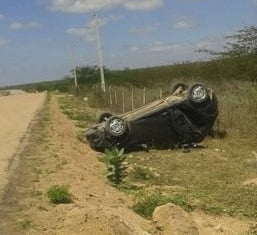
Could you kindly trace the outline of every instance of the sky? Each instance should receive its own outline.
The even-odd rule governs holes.
[[[220,51],[224,45],[224,36],[232,34],[237,30],[247,26],[256,25],[257,19],[257,0],[0,0],[0,86],[19,84],[42,81],[60,79],[67,75],[73,66],[94,65],[98,63],[95,27],[97,21],[99,25],[104,63],[107,68],[113,69],[134,68],[154,66],[190,61],[205,60],[210,57],[206,54],[200,54],[195,51],[206,48]],[[93,15],[95,11],[98,17],[98,22]]]

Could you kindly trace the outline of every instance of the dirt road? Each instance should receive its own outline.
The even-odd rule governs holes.
[[[20,146],[21,141],[23,140],[27,129],[37,110],[42,106],[44,100],[45,94],[23,94],[21,95],[14,95],[10,96],[0,97],[0,113],[1,111],[0,120],[0,147],[1,151],[0,156],[0,197],[3,190],[4,185],[7,183],[8,175],[13,163],[15,162],[15,153],[23,146]]]

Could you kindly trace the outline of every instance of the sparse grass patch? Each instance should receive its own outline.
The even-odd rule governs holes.
[[[31,192],[31,196],[35,197],[39,197],[43,195],[44,194],[40,191],[36,190],[36,191]]]
[[[131,174],[132,179],[137,180],[150,180],[155,177],[152,171],[149,170],[149,168],[140,166],[135,166],[133,169],[133,170]]]
[[[80,128],[84,128],[89,124],[95,121],[95,117],[96,109],[90,108],[87,103],[84,102],[86,101],[83,101],[82,97],[65,95],[66,96],[59,97],[58,102],[59,100],[59,106],[62,110],[65,115],[70,119],[77,121],[75,125]]]
[[[88,126],[87,122],[83,121],[78,121],[75,125],[77,126],[75,127],[82,128],[83,128],[83,129],[87,127]]]
[[[77,134],[77,139],[82,142],[85,143],[87,142],[85,136],[85,132],[83,131],[78,131]]]
[[[47,194],[49,201],[55,204],[62,204],[71,203],[72,201],[72,196],[70,192],[69,191],[69,187],[66,185],[53,185],[48,189]]]
[[[257,223],[253,224],[252,224],[249,229],[247,233],[247,235],[257,235]]]
[[[31,220],[27,218],[21,218],[23,219],[19,219],[18,222],[22,229],[25,229],[23,230],[30,228],[33,224]]]
[[[226,141],[217,139],[207,139],[204,143],[208,148],[197,150],[193,150],[189,153],[185,154],[178,150],[170,151],[151,151],[147,154],[142,152],[135,154],[133,158],[128,159],[129,163],[155,168],[161,177],[155,177],[147,179],[140,169],[138,177],[133,177],[133,172],[130,172],[128,179],[130,184],[136,183],[141,181],[143,177],[147,187],[155,186],[166,187],[178,187],[177,191],[168,192],[164,195],[172,199],[174,203],[184,208],[189,204],[195,209],[199,209],[212,214],[226,214],[237,217],[243,216],[253,218],[257,218],[257,206],[256,202],[257,194],[257,184],[245,185],[242,183],[248,179],[257,178],[255,159],[253,154],[247,145],[236,143],[228,137]],[[129,192],[133,194],[137,191],[132,189]],[[148,200],[143,200],[145,206]],[[150,197],[149,201],[154,200]],[[147,188],[142,190],[146,192]]]
[[[181,207],[187,211],[191,211],[192,207],[186,200],[183,196],[184,195],[176,195],[168,196],[163,194],[159,191],[155,191],[157,192],[148,193],[144,192],[137,195],[136,202],[133,206],[132,208],[135,212],[144,217],[149,218],[151,217],[153,212],[155,208],[161,205],[168,203],[172,203],[176,205]]]
[[[34,168],[34,172],[39,175],[40,174],[42,174],[42,170],[39,168]]]

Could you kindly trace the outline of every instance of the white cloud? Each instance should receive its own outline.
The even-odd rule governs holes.
[[[14,22],[10,24],[10,29],[15,30],[29,29],[33,28],[37,28],[41,26],[42,25],[38,22],[34,21],[29,21],[31,22]]]
[[[157,8],[162,7],[164,5],[164,1],[162,0],[129,0],[124,3],[125,8],[129,9],[130,10],[153,10]]]
[[[150,34],[156,31],[157,29],[157,27],[155,26],[146,26],[144,27],[134,27],[129,29],[128,31],[129,33],[133,33],[137,34],[142,35]]]
[[[65,32],[67,33],[74,36],[78,37],[84,40],[90,41],[94,41],[96,40],[96,36],[95,27],[97,22],[94,18],[94,20],[89,21],[85,27],[75,28],[70,28]],[[110,22],[115,21],[122,19],[122,16],[118,16],[110,15],[110,16],[103,18],[99,19],[98,22],[100,26],[101,27],[105,25]]]
[[[139,49],[139,47],[137,46],[132,46],[128,49],[131,51],[138,51]]]
[[[6,45],[10,43],[10,40],[4,39],[5,38],[0,38],[0,46],[2,46]]]
[[[178,21],[180,22],[176,22],[173,26],[174,29],[189,29],[195,27],[193,26],[195,25],[190,22],[182,21]]]
[[[57,11],[61,11],[71,13],[82,13],[95,11],[100,10],[104,8],[110,8],[119,5],[124,7],[129,10],[152,10],[160,7],[164,5],[164,0],[111,0],[50,0],[50,2],[49,9]]]
[[[72,13],[79,13],[95,11],[102,9],[106,7],[111,7],[122,3],[125,0],[51,0],[50,9],[60,11]]]
[[[183,30],[195,28],[198,25],[196,21],[193,17],[189,16],[181,16],[177,18],[172,25],[172,28],[178,30]]]
[[[89,27],[85,28],[71,28],[66,31],[66,33],[67,33],[71,35],[76,36],[82,39],[89,41],[95,41],[96,39],[95,32],[94,28],[90,28]]]
[[[175,60],[179,61],[186,60],[205,59],[210,58],[210,55],[202,53],[196,53],[197,50],[202,49],[207,49],[217,51],[221,51],[224,45],[224,36],[215,36],[213,37],[209,37],[203,38],[197,41],[183,42],[174,43],[168,42],[158,41],[142,45],[132,45],[128,46],[129,51],[133,52],[134,57],[140,56],[149,57],[158,55],[162,57],[163,56],[168,58],[172,58],[175,62]],[[134,55],[137,54],[137,56]]]
[[[0,20],[6,19],[4,18],[6,17],[2,14],[0,14]]]
[[[181,46],[178,44],[171,43],[159,42],[155,42],[147,46],[148,50],[154,52],[158,52],[169,51],[178,49]]]

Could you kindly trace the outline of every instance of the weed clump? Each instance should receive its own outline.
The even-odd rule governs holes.
[[[136,180],[149,180],[155,177],[152,171],[151,171],[147,168],[145,168],[141,166],[137,166],[135,167],[134,168],[134,169],[132,173],[132,178]]]
[[[21,226],[22,229],[27,229],[31,227],[33,223],[32,222],[30,219],[26,218],[22,219],[18,219],[20,220],[18,221],[20,226]]]
[[[151,217],[153,212],[156,207],[169,203],[172,203],[183,208],[183,209],[187,211],[191,211],[192,207],[182,196],[178,195],[168,196],[164,195],[160,192],[153,192],[153,193],[145,195],[139,195],[138,199],[132,208],[136,213],[146,218],[150,218]]]
[[[69,187],[66,185],[54,185],[49,188],[47,192],[47,195],[50,201],[51,202],[55,204],[62,204],[71,203],[72,201],[72,196],[70,192],[69,191]]]

